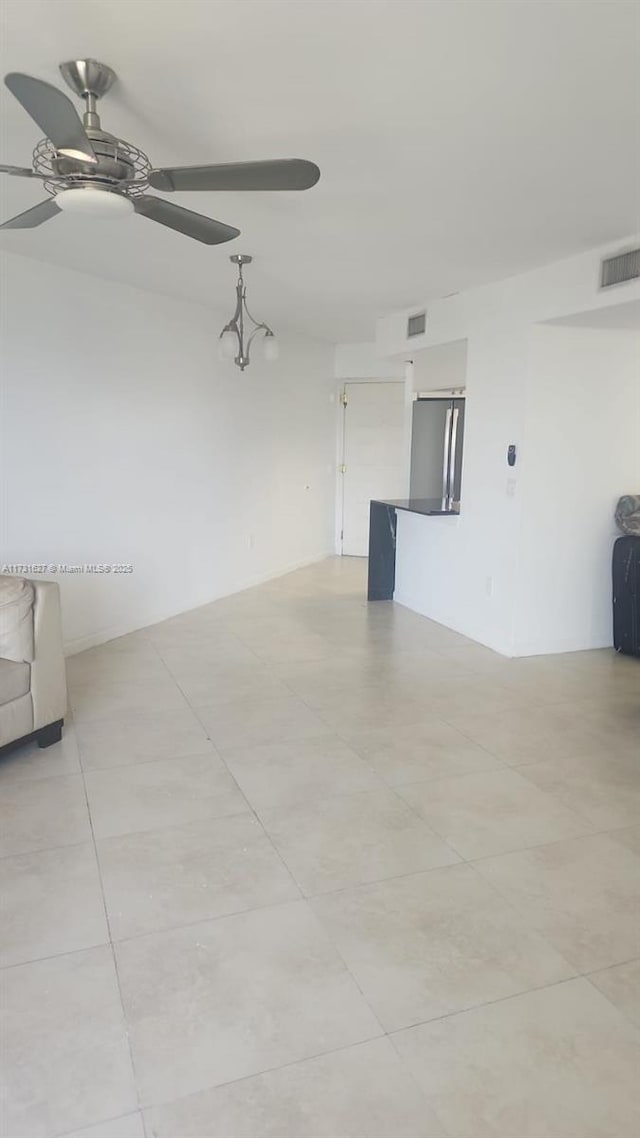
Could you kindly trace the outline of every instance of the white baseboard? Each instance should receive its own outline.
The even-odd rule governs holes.
[[[480,636],[454,622],[440,620],[426,613],[409,596],[395,602],[465,637],[474,642],[478,643],[507,658],[517,658],[542,655],[552,655],[609,648],[613,646],[611,633],[593,637],[588,640],[584,637],[553,640],[520,642],[510,645],[508,650],[489,636]]]
[[[504,645],[495,641],[490,637],[480,636],[452,620],[442,620],[428,613],[409,597],[405,597],[401,600],[394,598],[394,602],[437,624],[493,651],[508,658],[512,655],[511,651],[506,651]]]
[[[517,657],[523,657],[543,655],[550,655],[597,650],[607,648],[613,648],[612,636],[605,636],[593,639],[588,642],[583,639],[538,642],[534,641],[515,644],[513,655]]]

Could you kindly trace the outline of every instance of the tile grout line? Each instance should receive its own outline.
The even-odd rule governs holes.
[[[280,1071],[286,1070],[319,1059],[373,1043],[389,1038],[388,1034],[382,1029],[380,1034],[337,1047],[313,1053],[277,1066],[267,1067],[234,1079],[227,1079],[219,1083],[211,1084],[173,1099],[152,1102],[141,1108],[143,1112],[163,1108],[199,1095],[231,1086]]]
[[[63,850],[76,848],[80,846],[91,844],[91,837],[88,835],[84,840],[67,843],[59,844],[52,846],[39,847],[35,849],[4,854],[0,855],[0,864],[12,858],[19,858],[35,856],[42,854],[54,852],[58,850]]]
[[[357,756],[367,767],[371,773],[381,784],[381,789],[388,786],[386,782],[382,777],[375,769],[365,756],[361,755],[353,745],[346,739],[335,728],[328,725],[330,732],[336,736],[344,746],[353,751]],[[293,695],[303,703],[305,707],[324,723],[325,721],[318,710],[314,708],[301,696],[291,687],[287,680],[283,681]]]
[[[151,639],[144,637],[145,644],[148,645],[154,655],[160,662],[165,670],[187,706],[189,706],[185,699],[184,694],[178,686],[174,678],[156,646]],[[83,720],[85,725],[95,723],[99,723],[114,717],[115,716],[100,716]],[[76,710],[73,706],[69,697],[67,698],[72,711],[76,726],[83,721],[76,720]],[[139,677],[144,680],[148,679],[150,683],[156,677]],[[148,709],[147,713],[153,715],[158,709]],[[104,679],[99,676],[98,684],[104,683]],[[67,688],[68,690],[74,686],[67,681]],[[121,682],[128,683],[129,679],[122,681],[110,681],[113,682]],[[119,652],[115,651],[112,654],[117,658]],[[100,649],[101,645],[97,645],[96,648]],[[134,712],[130,714],[139,714],[139,712]],[[136,655],[135,651],[132,655]],[[153,625],[147,627],[154,627]],[[108,679],[106,682],[110,682]]]
[[[308,1055],[277,1066],[263,1068],[252,1073],[207,1086],[169,1100],[150,1102],[141,1108],[143,1112],[161,1108],[223,1087],[230,1086],[282,1070],[295,1067],[329,1055],[333,1055],[372,1043],[382,1039],[388,1039],[404,1070],[411,1075],[410,1070],[395,1046],[394,1037],[408,1031],[499,1004],[538,992],[542,992],[583,979],[589,980],[589,973],[577,973],[571,976],[499,997],[479,1004],[474,1004],[425,1020],[420,1020],[402,1027],[387,1030],[380,1024],[381,1031],[379,1035]],[[423,1088],[416,1084],[427,1102],[437,1114]],[[375,1012],[371,1009],[374,1018],[380,1022]],[[346,963],[345,970],[352,975]],[[364,1001],[369,1005],[363,994]],[[328,937],[333,947],[333,941]],[[624,1014],[616,1009],[620,1015]]]
[[[385,1033],[393,1043],[393,1037],[409,1031],[473,1012],[497,1005],[535,993],[542,992],[582,980],[589,982],[591,973],[578,971],[575,974],[516,992],[477,1004],[473,1004],[426,1020],[422,1020],[404,1027],[394,1029]],[[626,1018],[625,1014],[601,993],[621,1017]],[[638,958],[634,958],[623,963],[635,962]],[[610,967],[618,967],[617,964]]]
[[[428,821],[416,806],[406,800],[401,792],[402,786],[409,788],[421,784],[429,785],[440,780],[434,779],[402,784],[397,790],[398,796],[433,831],[434,835],[447,844],[468,864],[494,857],[507,856],[512,853],[524,852],[565,841],[570,841],[593,836],[608,831],[599,831],[593,828],[593,824],[585,817],[564,803],[551,792],[542,790],[531,783],[532,789],[537,789],[554,803],[561,806],[583,826],[589,827],[585,833],[529,843],[525,845],[470,857],[465,856],[454,843],[453,839],[443,835],[433,827],[433,823]],[[445,777],[442,781],[446,781],[450,778],[463,778],[469,776],[475,776],[482,777],[494,774],[504,774],[502,770],[493,771],[467,772],[463,774]]]
[[[137,1114],[141,1119],[144,1129],[144,1121],[142,1108],[137,1110],[125,1112],[125,1114],[121,1114],[107,1118],[102,1118],[96,1122],[90,1123],[87,1128],[82,1127],[81,1132],[86,1129],[90,1130],[97,1126],[108,1125],[114,1122],[119,1122],[121,1119],[130,1117]],[[57,1132],[54,1134],[45,1136],[45,1138],[68,1138],[77,1132],[65,1130]],[[146,1129],[144,1133],[144,1138],[147,1138]],[[6,1138],[13,1138],[7,1134]]]
[[[138,1110],[141,1114],[141,1106],[137,1075],[130,1035],[128,1018],[126,1012],[116,953],[112,935],[102,873],[94,830],[86,784],[83,771],[82,779],[96,865],[109,943],[110,952],[113,963],[114,971],[122,1015],[122,1019],[131,1069],[133,1086]]]
[[[246,797],[241,787],[237,782],[222,753],[208,734],[206,725],[202,721],[194,708],[189,707],[193,714],[199,721],[207,739],[211,744],[215,756],[220,760],[232,781],[235,788],[247,805],[248,810],[221,817],[236,817],[248,815],[253,817],[268,842],[290,881],[291,885],[298,891],[298,900],[304,900],[304,896],[299,885],[279,851],[274,844],[271,836],[267,831],[253,806]],[[239,913],[274,907],[272,905],[268,905],[238,910],[227,914],[221,914],[217,917],[203,918],[187,925],[173,926],[174,931],[181,928],[199,924],[204,920],[216,920]],[[99,865],[97,846],[94,835],[95,856]],[[122,941],[130,940],[138,938],[121,938]],[[154,831],[138,831],[135,833],[145,833]],[[149,933],[139,934],[139,936],[150,935]],[[117,835],[116,837],[124,837],[129,835]],[[165,829],[168,827],[160,827],[156,829]],[[100,871],[101,884],[102,886],[102,876]],[[165,929],[156,931],[170,931]]]
[[[277,859],[285,871],[293,887],[298,891],[299,899],[304,899],[304,895],[299,884],[293,874],[280,852],[275,845],[273,840],[266,828],[256,809],[247,797],[239,784],[235,778],[225,759],[223,754],[216,748],[218,755],[234,784],[248,806],[248,811],[255,820],[261,831],[267,840],[271,848]],[[259,908],[267,908],[270,906],[259,906]]]
[[[161,762],[177,762],[187,759],[212,757],[210,756],[217,753],[215,746],[211,742],[211,748],[205,751],[195,752],[190,751],[182,755],[157,756],[136,758],[134,761],[112,764],[102,767],[94,767],[82,768],[80,773],[84,775],[90,775],[98,773],[131,769],[131,768],[152,763]],[[207,743],[212,741],[207,738]]]
[[[630,964],[640,963],[640,957],[633,957],[630,959],[617,964],[594,970],[583,974],[583,978],[613,1007],[625,1018],[638,1034],[640,1040],[640,1021],[634,1020],[629,1012],[627,1005],[625,1004],[624,1009],[620,1006],[612,1001],[608,994],[606,993],[595,983],[594,978],[600,974]]]
[[[113,941],[110,934],[109,942],[103,942],[80,949],[74,949],[0,966],[0,973],[27,965],[53,959],[109,944],[114,945],[138,940],[148,936],[179,931],[184,928],[190,928],[203,923],[218,921],[256,911],[263,911],[299,901],[310,902],[328,897],[334,897],[357,890],[361,890],[428,874],[452,870],[464,865],[474,869],[477,862],[483,862],[494,857],[506,857],[519,853],[526,853],[533,849],[539,849],[569,841],[578,841],[592,837],[615,835],[618,831],[604,830],[568,838],[559,839],[538,845],[513,850],[500,854],[492,854],[473,859],[467,859],[458,853],[459,861],[448,864],[435,866],[424,869],[412,870],[405,873],[349,884],[333,889],[308,894],[304,893],[279,851],[272,841],[260,817],[249,803],[247,810],[227,815],[219,815],[211,821],[252,816],[258,823],[299,893],[298,897],[283,901],[272,902],[223,913],[210,917],[203,917],[181,924],[152,929]],[[27,857],[60,849],[70,849],[92,844],[96,858],[103,897],[103,905],[107,913],[97,849],[97,843],[146,834],[159,832],[165,829],[172,829],[190,823],[179,823],[174,826],[159,827],[153,830],[135,831],[128,833],[61,846],[51,847],[22,854],[7,854],[0,858],[0,862],[12,857]],[[483,875],[482,879],[502,901],[522,920],[526,920],[524,914],[515,906],[511,900],[501,893],[493,883],[486,880]],[[631,957],[622,961],[617,960],[596,969],[592,969],[587,972],[577,971],[575,975],[589,975],[628,963],[640,957]],[[561,956],[560,950],[556,949],[535,926],[526,924],[526,928],[533,931]],[[110,932],[110,924],[107,917],[107,926]],[[453,853],[458,852],[451,847]]]
[[[389,1041],[404,1069],[421,1092],[427,1104],[439,1121],[449,1138],[459,1138],[459,1135],[454,1135],[447,1129],[434,1100],[418,1082],[410,1066],[397,1048],[395,1037],[419,1028],[491,1007],[538,992],[544,992],[562,985],[571,984],[582,979],[588,980],[588,976],[578,972],[576,975],[542,985],[480,1004],[476,1004],[427,1020],[412,1024],[407,1027],[396,1029],[386,1033],[386,1037]]]

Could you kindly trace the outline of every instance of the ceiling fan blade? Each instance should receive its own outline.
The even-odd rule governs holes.
[[[4,80],[7,87],[37,124],[59,153],[88,162],[97,162],[96,156],[81,120],[71,100],[57,88],[45,82],[21,73],[9,73]]]
[[[249,191],[304,190],[316,184],[320,176],[320,170],[314,163],[299,159],[277,159],[277,160],[188,167],[165,168],[151,171],[148,181],[153,188],[162,191]]]
[[[134,210],[138,213],[192,238],[208,245],[213,245],[226,242],[239,236],[240,230],[164,200],[146,195],[134,200]]]
[[[61,212],[60,208],[56,205],[54,198],[48,198],[41,202],[37,205],[4,223],[0,225],[0,229],[20,229],[36,227]]]
[[[45,176],[38,173],[29,168],[18,167],[0,164],[0,173],[4,173],[12,176],[28,178],[38,178],[43,179]]]

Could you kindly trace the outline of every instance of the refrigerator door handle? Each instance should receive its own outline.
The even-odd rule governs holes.
[[[449,497],[450,460],[451,450],[451,430],[452,408],[448,407],[446,412],[444,434],[443,480],[442,487],[442,496],[443,500]]]
[[[453,408],[451,431],[451,438],[449,462],[449,487],[448,496],[453,499],[455,492],[456,458],[456,450],[457,434],[459,414],[459,408]]]

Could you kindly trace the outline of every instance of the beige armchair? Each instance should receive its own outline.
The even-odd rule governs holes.
[[[42,748],[60,740],[66,709],[66,681],[62,642],[59,589],[56,583],[29,580],[0,574],[0,747],[33,735]]]

